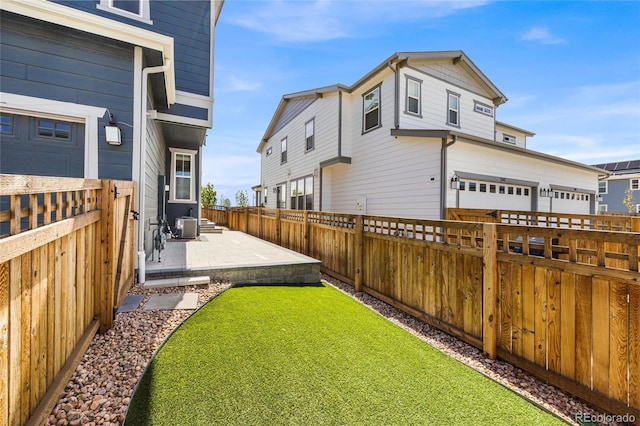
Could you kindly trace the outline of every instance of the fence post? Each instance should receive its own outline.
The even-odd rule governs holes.
[[[115,256],[114,239],[115,227],[113,223],[115,213],[114,208],[114,195],[111,189],[113,181],[103,179],[101,193],[101,221],[100,256],[97,263],[100,268],[100,273],[97,282],[98,283],[95,298],[96,313],[100,322],[100,332],[104,333],[112,327],[113,319],[114,289],[113,283],[115,278],[114,270],[115,264]]]
[[[483,311],[482,315],[483,321],[482,337],[483,343],[483,353],[491,359],[495,359],[497,352],[498,319],[497,300],[498,291],[497,268],[497,231],[496,224],[490,223],[483,223]]]
[[[308,211],[304,209],[303,216],[303,254],[304,254],[308,256],[309,252],[309,232]]]
[[[356,215],[355,232],[355,248],[354,246],[355,254],[354,258],[355,260],[355,266],[354,289],[357,293],[358,292],[362,291],[362,280],[363,258],[363,237],[364,221],[362,215]]]
[[[279,209],[276,209],[275,217],[276,233],[276,243],[277,245],[281,245],[281,226],[280,215],[281,209],[277,208]]]

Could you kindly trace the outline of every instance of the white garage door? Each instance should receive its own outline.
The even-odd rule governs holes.
[[[478,180],[464,179],[459,181],[459,208],[466,208],[495,209],[518,210],[531,211],[531,187],[505,183],[488,182]]]
[[[576,192],[557,190],[553,190],[553,197],[551,201],[551,212],[561,213],[590,214],[591,194]]]

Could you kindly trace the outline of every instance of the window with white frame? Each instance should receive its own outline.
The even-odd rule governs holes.
[[[290,194],[291,202],[290,209],[305,210],[313,210],[313,177],[309,175],[309,177],[292,180],[290,184],[291,186]]]
[[[282,208],[282,209],[286,208],[286,183],[281,184],[277,185],[276,190],[276,194],[277,208]]]
[[[150,0],[101,0],[97,5],[98,9],[106,11],[122,16],[140,21],[149,24],[153,23],[150,18]]]
[[[286,137],[281,140],[281,163],[286,163],[287,161],[287,139]]]
[[[503,142],[512,144],[516,144],[516,137],[511,135],[505,134],[503,134]]]
[[[305,126],[306,151],[313,150],[315,146],[314,133],[315,132],[314,125],[314,119],[312,119],[306,123]]]
[[[381,127],[380,102],[380,84],[368,92],[363,95],[363,133],[376,128]]]
[[[608,206],[605,204],[599,204],[598,207],[598,212],[607,212],[608,210]]]
[[[170,201],[175,202],[187,202],[192,203],[196,201],[195,188],[195,155],[198,151],[175,148],[169,148],[171,153],[171,172],[170,195]]]
[[[608,193],[608,181],[599,181],[598,184],[598,193],[600,194],[604,194]]]
[[[407,113],[418,115],[422,114],[421,113],[421,81],[408,76],[406,78],[406,104],[405,108]]]
[[[636,190],[640,189],[640,179],[636,179],[630,179],[630,189],[635,190]]]
[[[460,127],[460,95],[450,91],[447,91],[448,95],[448,105],[447,124],[453,126]]]

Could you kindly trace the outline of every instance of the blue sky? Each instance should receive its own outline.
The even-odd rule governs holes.
[[[226,0],[216,28],[214,94],[214,124],[208,135],[203,157],[203,183],[211,182],[217,191],[235,203],[235,191],[246,190],[252,202],[251,186],[260,184],[260,159],[256,149],[283,95],[337,83],[351,85],[396,51],[462,50],[509,99],[495,111],[497,120],[537,133],[528,142],[527,148],[589,164],[640,158],[640,1],[469,1],[259,0]]]

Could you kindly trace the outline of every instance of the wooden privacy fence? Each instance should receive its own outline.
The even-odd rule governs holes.
[[[217,224],[226,226],[227,222],[227,208],[222,206],[210,205],[204,205],[201,211],[202,213],[202,218],[205,218],[212,222]]]
[[[630,413],[640,420],[640,275],[637,268],[640,233],[508,225],[490,223],[410,219],[317,212],[249,208],[229,210],[227,226],[322,260],[324,271],[406,312],[483,350],[488,356],[501,358],[607,411],[621,414]]]
[[[14,425],[29,424],[43,424],[96,332],[111,328],[115,310],[134,281],[133,208],[135,183],[126,181],[80,179],[11,175],[0,175],[0,305],[0,424]]]

